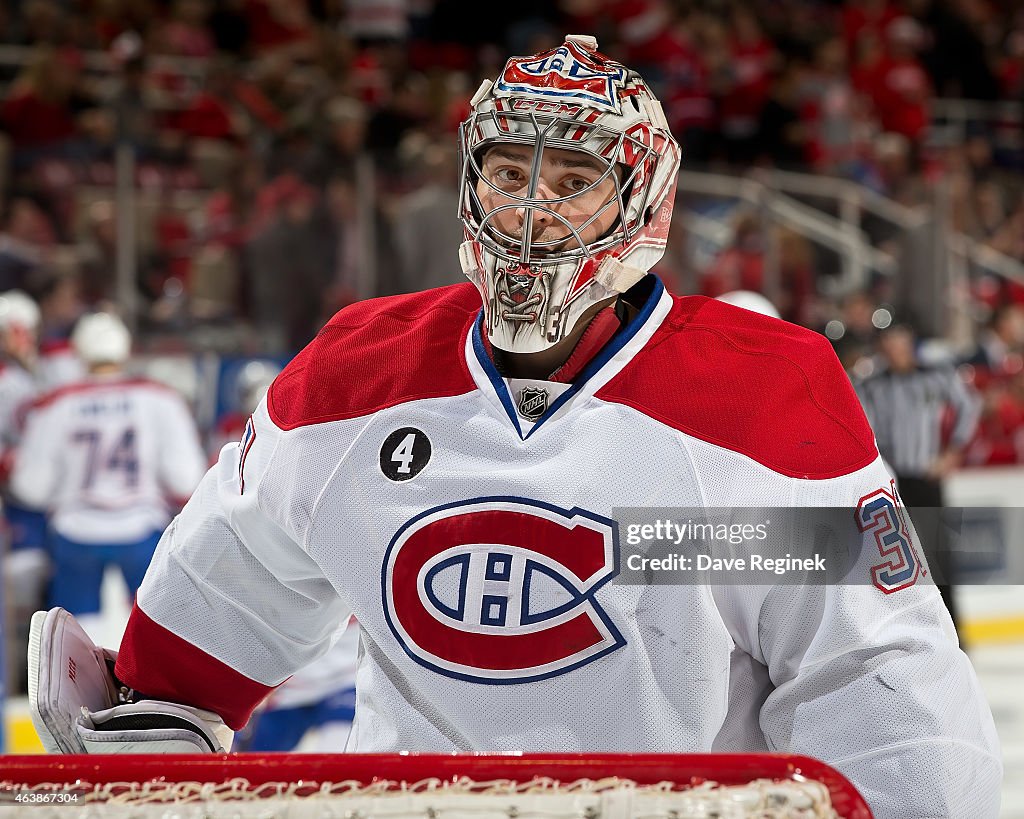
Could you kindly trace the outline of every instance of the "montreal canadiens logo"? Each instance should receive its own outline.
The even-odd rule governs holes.
[[[491,684],[524,683],[566,673],[625,645],[623,637],[595,598],[597,591],[619,573],[616,522],[579,509],[566,510],[531,500],[504,497],[480,499],[433,508],[408,522],[388,545],[382,568],[382,600],[387,623],[407,654],[419,664],[455,679]]]
[[[589,53],[570,42],[536,57],[510,59],[495,86],[497,93],[524,95],[550,100],[575,99],[584,100],[594,107],[607,111],[619,112],[617,94],[626,81],[626,70],[622,65],[612,62],[598,63]]]

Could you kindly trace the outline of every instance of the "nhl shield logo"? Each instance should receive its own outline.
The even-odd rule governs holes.
[[[520,391],[518,406],[518,412],[525,420],[536,421],[546,412],[548,405],[548,390],[536,387],[525,387]]]

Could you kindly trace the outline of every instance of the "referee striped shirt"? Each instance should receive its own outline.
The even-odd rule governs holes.
[[[932,367],[919,367],[906,372],[884,370],[854,385],[876,437],[879,452],[896,475],[910,477],[927,477],[929,468],[944,449],[942,437],[945,413],[951,409],[954,414],[954,425],[947,446],[953,448],[963,448],[974,435],[981,412],[981,399],[966,386],[952,366]]]

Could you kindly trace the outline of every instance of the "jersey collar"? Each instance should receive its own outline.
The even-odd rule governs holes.
[[[622,327],[580,372],[569,388],[554,401],[525,435],[515,406],[506,384],[488,353],[484,338],[482,308],[473,324],[466,341],[466,356],[470,371],[483,393],[505,413],[519,437],[524,440],[534,436],[545,423],[556,416],[574,398],[592,395],[620,371],[636,352],[647,343],[671,309],[672,300],[659,279],[650,274],[654,281],[654,287],[636,315]]]

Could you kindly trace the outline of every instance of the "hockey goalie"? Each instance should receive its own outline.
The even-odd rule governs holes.
[[[713,299],[672,296],[650,270],[665,251],[681,154],[658,102],[638,74],[599,52],[593,37],[571,36],[551,51],[510,59],[498,77],[481,85],[460,133],[464,284],[354,304],[341,311],[276,379],[236,445],[228,446],[163,537],[141,588],[118,655],[93,647],[64,612],[39,613],[33,624],[32,705],[49,751],[220,751],[273,688],[327,651],[339,624],[354,614],[361,631],[355,717],[347,748],[360,752],[587,751],[637,752],[784,751],[816,757],[838,768],[859,788],[878,817],[996,817],[1002,768],[992,715],[914,540],[855,393],[826,339],[806,329]],[[848,508],[861,533],[848,583],[622,583],[627,544],[617,509],[664,508]]]

